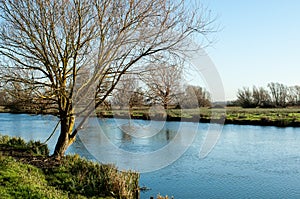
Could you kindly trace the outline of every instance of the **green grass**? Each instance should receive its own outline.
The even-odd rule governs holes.
[[[49,153],[47,146],[35,141],[26,142],[20,138],[5,136],[0,136],[0,199],[5,198],[72,198],[107,198],[115,198],[126,199],[135,198],[139,180],[139,173],[131,171],[119,171],[114,165],[97,163],[87,160],[76,155],[71,155],[64,157],[57,165],[54,159],[48,158],[44,153]],[[46,161],[45,165],[38,165],[38,167],[29,164],[31,158],[37,160]],[[9,154],[16,155],[20,160],[18,161],[8,155]]]
[[[209,121],[211,119],[218,119],[225,118],[225,123],[250,124],[266,125],[283,126],[300,126],[300,107],[282,108],[251,108],[231,107],[215,109],[206,108],[186,109],[168,109],[167,111],[163,110],[157,110],[154,112],[144,107],[145,108],[133,108],[131,111],[131,116],[135,117],[138,116],[141,118],[148,118],[155,115],[163,114],[168,115],[171,120],[190,119],[199,117],[203,120]],[[124,115],[128,116],[128,110],[117,110],[103,111],[99,109],[97,113],[101,113],[105,117],[115,117]]]
[[[38,199],[43,198],[55,198],[59,199],[68,198],[67,192],[65,192],[47,184],[46,178],[43,172],[39,169],[31,165],[25,164],[18,162],[11,157],[6,157],[0,156],[0,198],[34,198]]]
[[[286,120],[291,121],[300,121],[300,109],[298,108],[285,108],[269,109],[255,108],[247,109],[235,107],[236,108],[227,108],[226,110],[227,114],[227,118],[237,120],[241,119],[256,120],[266,119],[272,121]]]

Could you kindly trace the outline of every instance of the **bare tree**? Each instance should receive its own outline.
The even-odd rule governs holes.
[[[135,106],[141,107],[142,106],[145,104],[145,93],[142,88],[143,87],[138,87],[138,89],[137,87],[131,96],[129,100],[129,104],[130,108],[133,108]]]
[[[173,57],[175,59],[162,60],[164,59],[160,57],[156,57],[148,67],[146,71],[142,73],[141,78],[147,86],[148,90],[148,95],[153,103],[161,104],[166,110],[171,103],[176,103],[176,99],[182,91],[180,90],[182,79],[182,69],[183,65],[180,61]]]
[[[126,108],[130,107],[130,100],[132,97],[132,96],[138,87],[138,80],[135,76],[130,74],[130,75],[124,74],[126,75],[123,75],[115,89],[112,93],[112,101],[111,99],[112,105],[116,105],[120,107],[120,109]]]
[[[242,88],[244,89],[238,89],[237,98],[238,98],[237,100],[240,105],[244,108],[250,108],[255,107],[254,103],[253,102],[253,94],[251,90],[247,87]]]
[[[188,48],[187,38],[192,34],[205,35],[211,31],[211,19],[199,7],[187,6],[184,0],[175,1],[167,0],[75,0],[63,1],[25,0],[21,1],[9,0],[0,0],[0,21],[1,25],[0,42],[0,74],[1,80],[6,86],[14,82],[21,82],[23,90],[31,90],[33,98],[45,100],[55,105],[60,122],[60,134],[53,154],[56,158],[63,156],[66,150],[74,141],[78,132],[82,127],[85,121],[97,106],[101,105],[114,89],[125,72],[141,70],[149,61],[148,57],[158,53],[162,55],[175,54],[182,56],[184,51]],[[80,107],[80,111],[75,110],[76,104],[83,99],[88,102],[84,108]],[[74,127],[76,117],[81,114],[83,119]]]
[[[8,105],[8,104],[10,101],[8,93],[4,90],[0,89],[0,106],[4,106]]]
[[[270,88],[273,104],[277,107],[285,107],[287,105],[288,95],[288,90],[287,86],[284,85],[279,83],[274,83],[272,82],[268,84],[269,90]]]
[[[268,91],[262,87],[256,88],[258,87],[253,86],[252,90],[251,90],[247,87],[238,90],[238,96],[237,94],[238,99],[237,100],[238,104],[244,108],[264,107],[268,107],[272,106],[271,103],[271,99],[270,95]]]
[[[297,85],[293,87],[293,91],[295,92],[293,92],[295,96],[294,98],[295,100],[295,105],[300,105],[300,86]]]
[[[188,85],[185,87],[185,91],[183,97],[182,95],[181,105],[185,108],[194,108],[203,107],[207,107],[211,105],[210,96],[209,92],[207,91],[206,90],[206,89],[199,86]]]
[[[252,94],[253,102],[253,106],[256,107],[267,107],[271,106],[271,98],[268,91],[262,87],[256,88],[254,85],[253,87]]]

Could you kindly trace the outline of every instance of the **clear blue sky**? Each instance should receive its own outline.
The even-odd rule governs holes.
[[[213,46],[207,48],[206,51],[215,64],[221,76],[225,90],[226,99],[231,100],[236,98],[236,93],[239,88],[245,87],[252,87],[253,85],[266,87],[269,82],[279,82],[289,86],[296,85],[300,85],[300,1],[294,0],[245,0],[241,1],[237,0],[202,0],[202,3],[210,9],[212,14],[217,16],[216,24],[220,24],[221,30],[214,35],[216,38]]]

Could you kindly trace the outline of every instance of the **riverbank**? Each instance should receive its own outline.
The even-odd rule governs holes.
[[[235,124],[240,125],[274,126],[279,127],[300,127],[300,107],[278,108],[245,108],[237,107],[215,108],[182,109],[170,109],[166,110],[160,109],[156,110],[152,110],[147,107],[137,107],[130,110],[126,110],[116,109],[112,110],[96,109],[96,115],[100,118],[107,118],[138,119],[147,120],[170,121],[198,122],[205,123]],[[21,114],[19,113],[40,114],[55,114],[50,111],[45,112],[36,112],[28,109],[20,110],[11,110],[0,105],[0,113],[14,113]]]
[[[225,108],[210,108],[188,109],[170,109],[166,111],[162,110],[152,113],[145,109],[134,109],[130,111],[122,110],[115,110],[111,111],[103,110],[97,110],[97,116],[107,118],[118,118],[129,119],[127,118],[135,119],[152,120],[175,121],[193,122],[229,124],[246,125],[272,126],[283,127],[300,127],[300,108],[296,107],[288,108],[276,108],[272,109],[252,108],[247,109],[238,107],[227,107]]]
[[[70,198],[103,198],[107,199],[112,198],[138,198],[139,190],[138,181],[139,183],[139,174],[132,171],[118,171],[114,165],[105,165],[97,163],[81,158],[77,155],[67,156],[60,160],[56,160],[48,156],[49,151],[46,145],[43,145],[39,142],[26,142],[20,138],[13,138],[6,136],[0,136],[0,196],[6,198]]]

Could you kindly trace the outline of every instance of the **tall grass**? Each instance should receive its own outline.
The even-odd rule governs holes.
[[[5,135],[5,136],[0,135],[0,143],[1,147],[5,147],[10,149],[13,150],[17,150],[21,152],[23,152],[22,151],[32,155],[41,155],[48,156],[49,154],[49,150],[46,144],[44,144],[39,141],[33,141],[25,142],[22,138],[18,137],[10,137]]]
[[[111,196],[115,198],[128,199],[132,198],[136,198],[136,194],[138,190],[139,174],[135,172],[129,171],[120,171],[113,165],[96,163],[79,157],[78,155],[74,155],[70,156],[66,156],[61,166],[53,169],[50,169],[46,172],[48,177],[47,179],[52,186],[57,186],[61,189],[66,190],[72,194],[79,194],[84,195],[88,197],[99,196]]]

